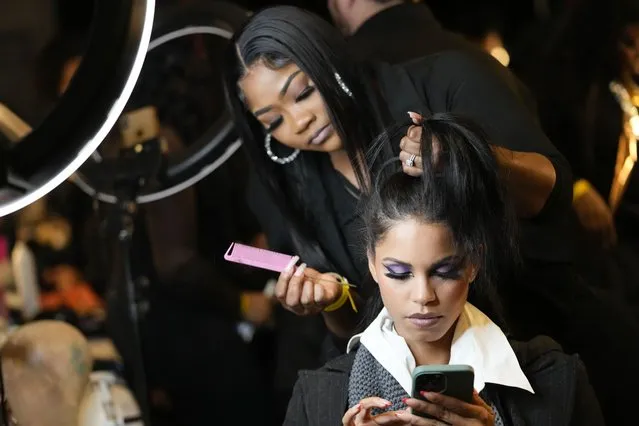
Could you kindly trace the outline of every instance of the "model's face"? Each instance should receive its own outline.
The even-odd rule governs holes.
[[[474,280],[477,269],[456,250],[450,230],[444,225],[427,223],[414,219],[406,219],[393,225],[381,241],[377,243],[374,254],[369,254],[369,266],[372,276],[378,284],[383,302],[394,322],[396,331],[409,343],[434,343],[445,337],[455,324],[466,302],[470,283]]]
[[[246,76],[242,78],[238,84],[244,95],[246,104],[249,110],[264,127],[266,133],[270,133],[274,139],[290,148],[304,150],[324,152],[333,152],[342,149],[342,143],[331,122],[323,99],[313,83],[303,71],[295,64],[290,64],[279,69],[272,69],[261,63],[251,65]]]
[[[624,68],[630,71],[635,76],[639,76],[639,23],[627,26],[624,32],[624,37],[620,44],[620,49]]]

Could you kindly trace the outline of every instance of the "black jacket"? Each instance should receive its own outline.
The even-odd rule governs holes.
[[[564,354],[558,344],[546,337],[538,337],[527,343],[515,342],[511,343],[524,372],[535,391],[534,395],[520,389],[488,384],[482,393],[497,406],[506,426],[599,426],[604,424],[599,406],[589,382],[584,368],[578,357]],[[304,371],[300,372],[288,409],[284,425],[307,426],[318,426],[341,425],[341,419],[347,408],[349,375],[354,359],[355,351],[330,362],[317,371]]]

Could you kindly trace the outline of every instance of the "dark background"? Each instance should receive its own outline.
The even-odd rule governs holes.
[[[89,0],[5,0],[0,3],[0,101],[6,105],[30,123],[37,124],[51,108],[50,101],[43,100],[38,94],[35,83],[35,67],[38,54],[57,32],[74,32],[90,27],[93,1]],[[504,0],[430,0],[426,1],[445,26],[471,36],[479,36],[488,26],[499,28],[504,36],[506,43],[514,43],[522,29],[531,19],[533,11],[533,0],[508,1]],[[233,2],[253,10],[257,10],[266,6],[276,4],[292,4],[305,7],[327,18],[326,0],[290,1],[240,0]],[[159,11],[177,3],[188,3],[193,0],[156,0]]]

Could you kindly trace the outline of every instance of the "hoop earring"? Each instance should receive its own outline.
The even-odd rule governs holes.
[[[337,82],[340,87],[348,96],[352,98],[353,96],[352,92],[350,90],[346,84],[344,82],[339,74],[336,71],[334,75]]]
[[[264,146],[267,154],[272,161],[277,163],[283,165],[290,163],[295,160],[300,153],[299,149],[294,150],[292,154],[287,157],[279,157],[274,154],[271,148],[271,134],[267,133],[265,137]]]

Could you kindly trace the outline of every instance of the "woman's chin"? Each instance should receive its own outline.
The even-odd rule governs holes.
[[[406,340],[417,341],[425,343],[433,343],[442,339],[447,333],[448,329],[445,329],[438,324],[428,327],[422,326],[421,324],[417,325],[410,323],[404,326],[404,336]]]

